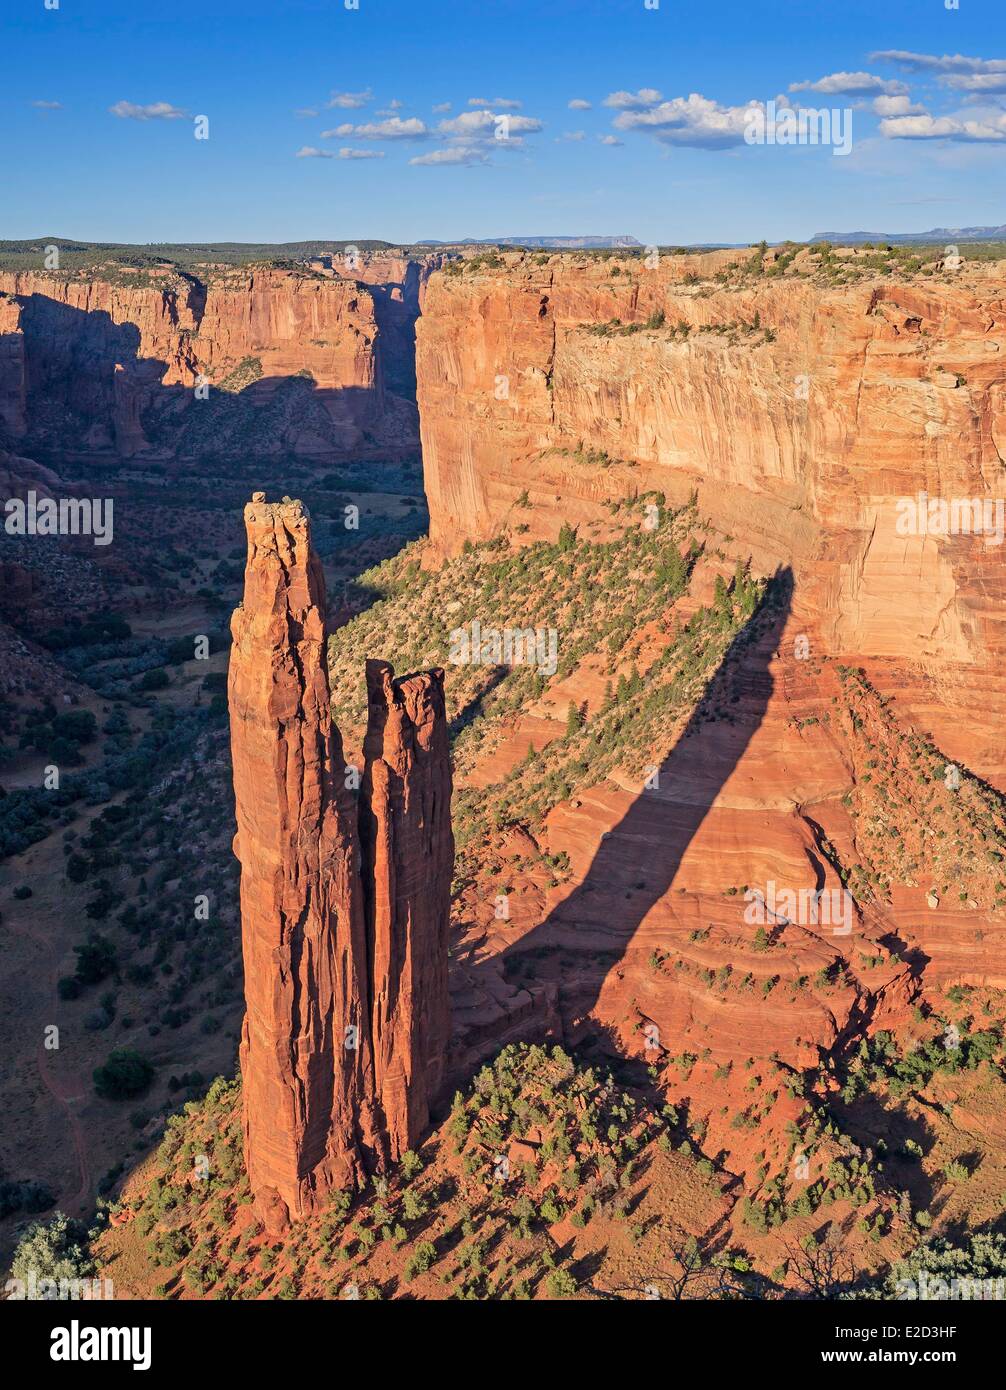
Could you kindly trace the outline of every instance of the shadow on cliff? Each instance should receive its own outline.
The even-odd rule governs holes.
[[[282,376],[264,377],[260,359],[248,355],[226,375],[206,379],[204,396],[193,385],[163,384],[170,367],[197,373],[198,333],[178,328],[175,306],[165,297],[164,332],[176,335],[177,352],[172,361],[140,356],[141,330],[135,322],[116,323],[106,310],[83,310],[37,293],[15,297],[20,305],[25,365],[26,416],[36,424],[22,443],[35,452],[51,448],[153,462],[232,452],[261,456],[290,454],[302,460],[335,461],[350,451],[417,452],[418,420],[414,399],[396,393],[380,368],[372,386],[319,387],[307,370]],[[191,276],[189,304],[195,312],[205,301],[205,288]],[[0,344],[1,352],[19,335],[6,334]],[[395,376],[409,386],[407,366]],[[263,485],[284,486],[281,478],[263,480]],[[402,350],[408,352],[410,340],[405,336]]]
[[[531,973],[536,979],[553,972],[559,985],[562,1014],[583,1019],[597,1003],[605,981],[632,944],[636,932],[654,905],[669,891],[690,844],[762,722],[775,685],[770,668],[792,606],[793,576],[789,568],[778,571],[769,583],[757,610],[731,643],[676,743],[661,763],[655,789],[641,792],[618,824],[605,834],[581,883],[546,919],[502,953],[504,967],[517,983],[530,952],[538,957]],[[600,1041],[605,1034],[601,1025],[591,1025],[593,1040]],[[569,968],[561,958],[567,952],[575,957],[575,966]]]

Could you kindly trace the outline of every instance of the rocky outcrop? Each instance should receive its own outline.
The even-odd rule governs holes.
[[[204,280],[169,267],[130,274],[120,267],[108,279],[30,272],[0,274],[0,428],[35,445],[74,443],[77,453],[187,457],[208,450],[245,453],[253,436],[256,450],[322,458],[360,448],[414,448],[417,442],[414,406],[387,391],[377,346],[379,332],[374,295],[361,282],[266,265],[231,269],[207,267]]]
[[[387,664],[374,662],[375,696],[363,794],[359,807],[352,791],[356,779],[331,716],[325,640],[325,592],[320,563],[311,548],[308,514],[299,501],[268,504],[259,492],[245,510],[248,546],[244,601],[234,614],[229,694],[247,1009],[241,1044],[247,1170],[262,1217],[273,1227],[316,1210],[332,1189],[351,1185],[419,1140],[442,1079],[447,1040],[446,953],[453,846],[450,831],[450,775],[441,671],[395,680]],[[358,815],[365,825],[366,856],[361,856]]]
[[[447,957],[454,844],[450,817],[451,781],[442,669],[395,680],[392,668],[384,661],[367,661],[368,712],[361,819],[367,925],[372,985],[371,1013],[376,1089],[387,1123],[391,1156],[396,1161],[428,1124],[431,1105],[442,1088],[447,1066],[449,1027]]]

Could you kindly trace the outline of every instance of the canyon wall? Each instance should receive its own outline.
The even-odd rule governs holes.
[[[375,295],[361,281],[328,277],[310,271],[266,266],[207,270],[205,280],[170,269],[131,273],[118,266],[107,280],[95,273],[74,277],[42,272],[0,273],[0,428],[27,447],[54,447],[83,454],[190,458],[201,453],[289,453],[309,457],[336,456],[347,451],[415,449],[417,441],[416,409],[405,393],[387,389],[377,344],[380,333]]]
[[[273,1229],[320,1208],[332,1190],[356,1185],[365,1173],[396,1159],[421,1138],[442,1082],[449,1029],[446,983],[450,885],[454,854],[450,825],[451,780],[441,671],[396,679],[387,663],[370,663],[372,714],[360,803],[355,799],[339,732],[332,721],[326,656],[324,580],[310,541],[309,517],[300,502],[269,503],[258,492],[245,511],[248,545],[244,600],[233,616],[229,695],[237,832],[233,848],[241,864],[241,907],[246,1007],[241,1046],[247,1172],[262,1217]]]
[[[432,274],[444,264],[446,258],[438,252],[416,258],[369,252],[360,258],[360,264],[350,274],[368,286],[373,297],[378,333],[378,351],[384,376],[390,390],[414,400],[417,388],[415,355],[416,323],[421,313],[427,284]]]
[[[1006,707],[1006,639],[996,613],[1006,596],[1000,544],[974,535],[899,534],[898,498],[1006,498],[1002,452],[1006,430],[1006,274],[1001,262],[939,270],[929,278],[871,276],[837,287],[812,274],[749,277],[736,284],[716,281],[746,253],[717,252],[702,256],[663,256],[655,266],[510,254],[503,268],[433,276],[416,340],[421,428],[434,547],[441,554],[501,532],[554,539],[560,526],[603,516],[608,502],[656,489],[677,503],[697,488],[700,510],[724,533],[735,536],[764,572],[789,563],[796,577],[794,609],[826,652],[886,665],[886,680],[951,753],[965,758],[960,732],[967,727],[967,762],[1002,782],[1006,773],[998,716]]]

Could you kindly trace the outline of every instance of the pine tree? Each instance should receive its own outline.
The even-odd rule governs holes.
[[[567,552],[573,549],[575,545],[577,536],[576,530],[570,526],[567,522],[563,522],[559,535],[558,542],[558,548],[562,551]]]

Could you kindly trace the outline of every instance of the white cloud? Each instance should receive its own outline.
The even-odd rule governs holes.
[[[924,114],[924,107],[912,102],[908,95],[880,95],[873,100],[872,109],[875,114],[881,117],[897,117],[911,115]]]
[[[445,136],[462,137],[469,140],[494,133],[498,122],[505,122],[505,128],[511,136],[542,131],[543,126],[540,120],[521,115],[494,115],[491,111],[480,109],[460,113],[457,117],[441,121],[436,129]]]
[[[744,132],[753,110],[764,110],[763,103],[751,102],[744,106],[726,107],[693,92],[686,98],[678,97],[652,106],[645,110],[622,110],[613,122],[618,130],[641,130],[652,135],[662,143],[703,148],[722,148],[744,143]]]
[[[1006,59],[985,59],[960,55],[927,55],[904,50],[884,50],[870,54],[870,61],[890,62],[916,72],[959,73],[989,73],[1006,71]]]
[[[584,99],[577,98],[569,101],[567,109],[581,111],[590,110],[592,107],[592,103]]]
[[[429,166],[450,166],[484,164],[488,163],[488,158],[484,150],[476,147],[458,145],[430,152],[424,155],[415,157],[409,160],[410,165]]]
[[[861,71],[855,72],[839,72],[828,75],[813,82],[805,81],[790,84],[789,91],[794,92],[809,91],[817,93],[833,95],[865,95],[880,93],[892,96],[906,94],[908,89],[904,82],[892,79],[884,79],[876,75]]]
[[[581,130],[578,131],[564,132],[561,137],[562,141],[579,142],[585,140],[585,132]]]
[[[157,119],[170,120],[187,118],[187,112],[166,102],[158,102],[145,105],[138,105],[124,100],[116,103],[109,108],[110,113],[121,119],[132,119],[142,121]]]
[[[44,100],[34,100],[31,104],[34,108],[44,110],[59,110],[63,109],[63,103],[58,101]]]
[[[357,92],[332,92],[326,104],[327,108],[359,109],[372,100],[372,90],[368,87],[365,91]]]
[[[945,139],[965,143],[977,143],[1000,142],[1006,140],[1006,114],[987,120],[963,120],[953,116],[937,117],[926,113],[884,119],[880,123],[881,134],[887,138],[902,139],[933,140]]]
[[[303,107],[295,110],[295,115],[301,118],[316,117],[320,114],[318,108],[314,107]]]
[[[517,110],[521,108],[523,102],[513,99],[497,98],[492,99],[478,98],[469,98],[468,103],[469,107],[488,108],[496,110]]]
[[[452,103],[448,102],[444,102],[433,105],[432,110],[435,114],[445,114],[451,110]]]
[[[1006,93],[1006,72],[998,73],[992,72],[979,74],[953,75],[941,79],[944,85],[955,90],[981,94]]]
[[[641,110],[654,106],[662,100],[662,94],[655,89],[641,88],[638,92],[634,93],[622,90],[610,94],[604,101],[604,106],[625,110]]]
[[[334,136],[368,140],[395,139],[403,140],[422,139],[427,137],[429,130],[423,121],[415,117],[404,119],[395,116],[382,121],[355,125],[346,122],[331,130],[323,131],[322,138],[330,138]]]
[[[348,145],[343,145],[337,154],[334,150],[321,150],[315,145],[303,145],[297,152],[298,160],[382,160],[385,156],[384,150],[355,150]]]
[[[599,136],[600,143],[606,146],[613,147],[622,147],[625,143],[613,135],[607,134]]]

